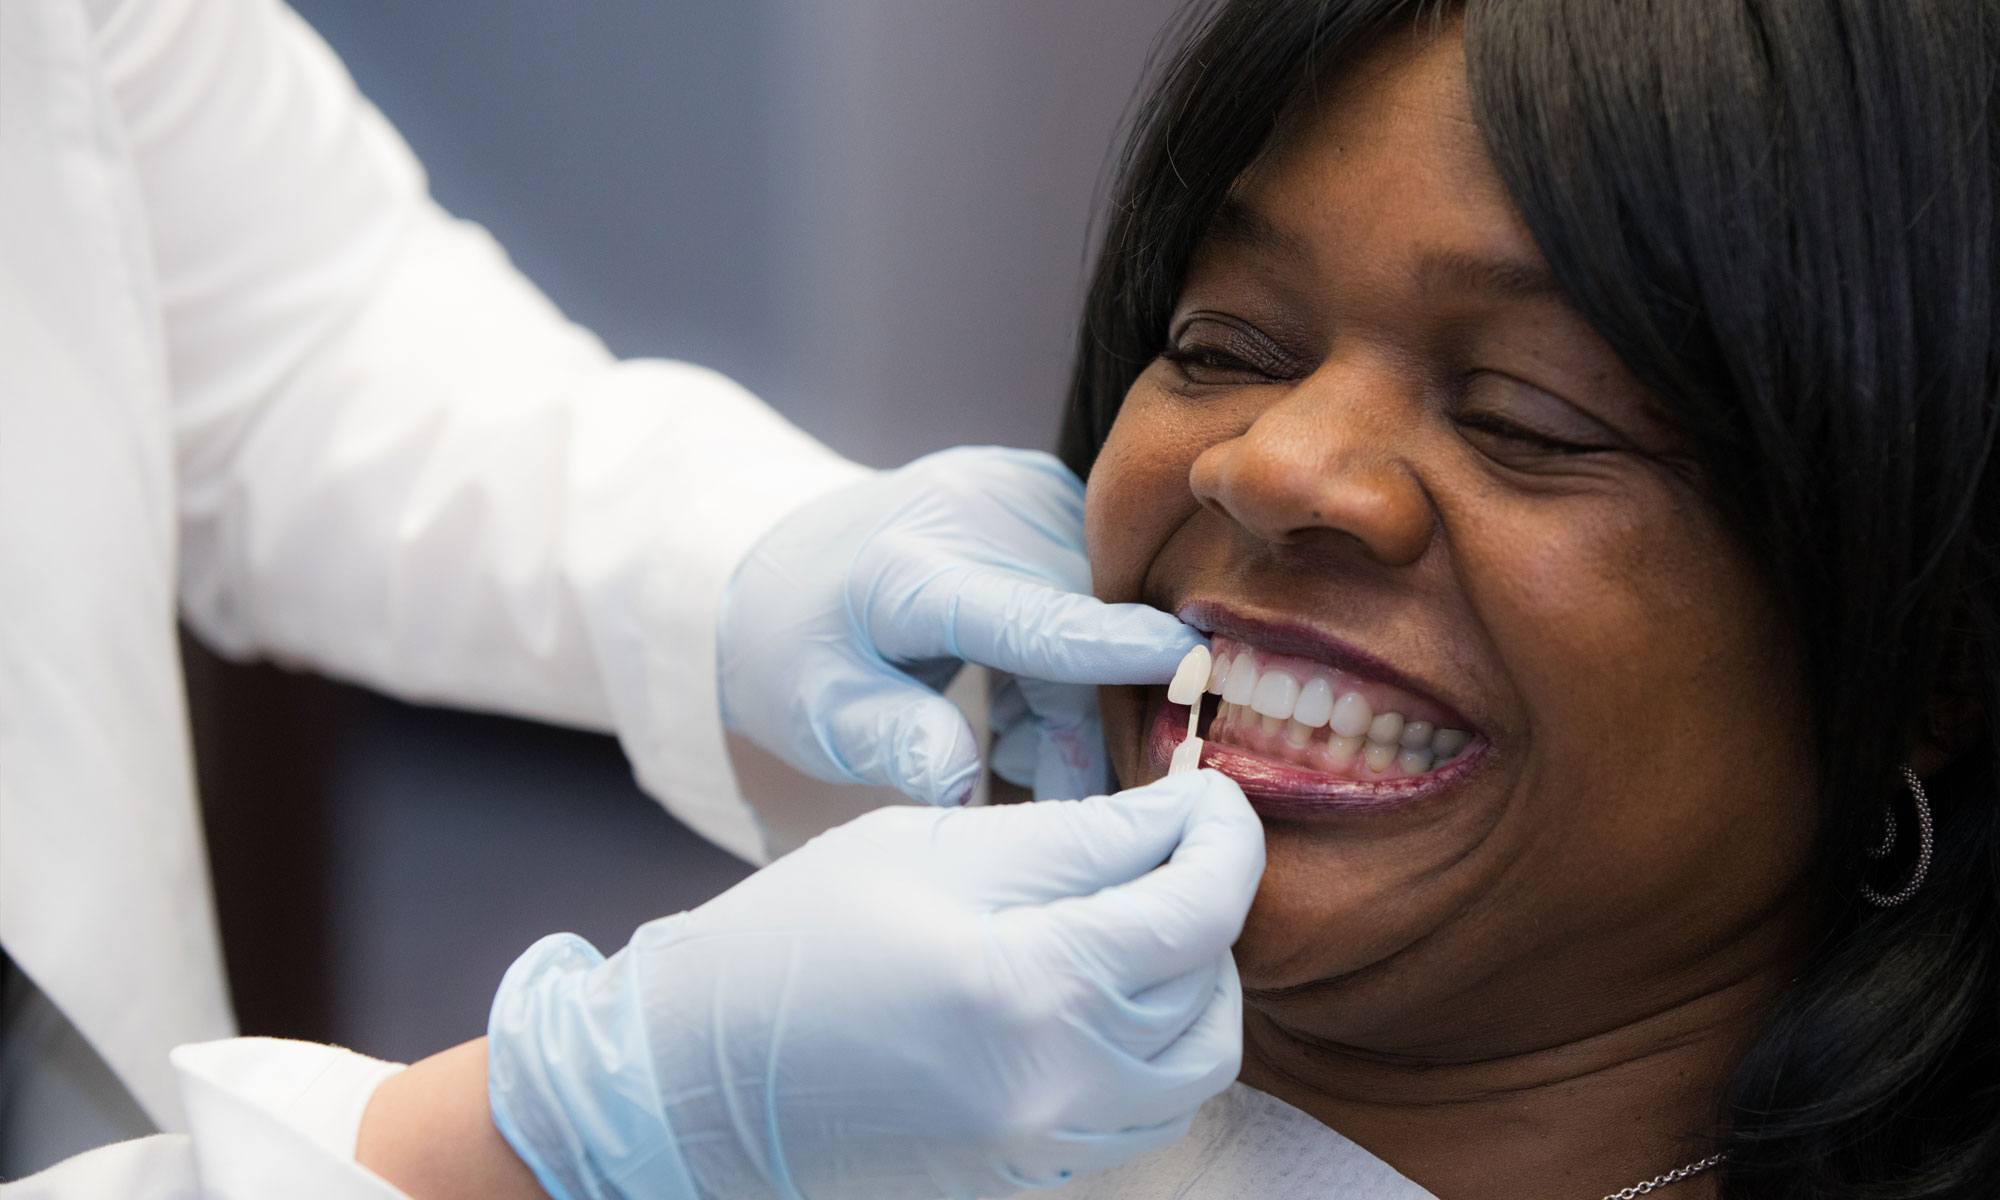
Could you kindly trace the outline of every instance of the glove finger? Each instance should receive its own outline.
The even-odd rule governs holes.
[[[869,609],[867,632],[880,655],[895,662],[951,657],[1027,677],[1074,684],[1146,684],[1167,682],[1186,653],[1202,640],[1197,633],[1168,614],[1139,603],[1108,604],[1086,595],[1062,590],[1005,569],[969,566],[935,573],[918,586],[905,604]]]
[[[1076,895],[1035,908],[999,914],[1040,926],[1023,935],[1032,944],[1058,948],[1091,977],[1117,981],[1128,996],[1193,969],[1229,947],[1240,932],[1264,865],[1262,827],[1236,784],[1216,771],[1202,770],[1160,781],[1196,780],[1172,857],[1156,870],[1088,895]]]
[[[1112,783],[1101,724],[1094,713],[1077,726],[1063,726],[1044,723],[1039,731],[1034,789],[1036,799],[1067,799],[1103,793]]]
[[[1019,681],[1000,673],[993,673],[996,682],[989,700],[989,726],[994,735],[988,757],[990,769],[1007,782],[1026,788],[1033,788],[1040,752],[1040,731],[1023,695]],[[1079,791],[1078,796],[1092,793]]]
[[[990,727],[997,735],[1031,718],[1032,713],[1018,679],[1004,672],[988,671],[989,695],[988,710]]]
[[[1110,775],[1094,687],[1023,678],[1016,681],[1036,732],[1037,756],[1033,782],[1035,799],[1070,799],[1103,793],[1110,785]]]
[[[1032,788],[1035,800],[1071,799],[1104,793],[1110,786],[1110,774],[1093,687],[1017,678],[996,673],[1004,682],[994,689],[988,718],[996,736],[989,759],[994,772],[1014,784]]]
[[[980,768],[977,740],[959,708],[922,684],[889,668],[856,668],[867,676],[815,702],[820,724],[816,731],[828,756],[855,781],[894,788],[919,801],[937,805],[959,805],[969,795]]]
[[[1189,828],[1214,821],[1194,814],[1216,806],[1206,795],[1218,785],[1199,772],[1166,778],[1113,796],[964,810],[928,831],[928,860],[966,900],[993,908],[1036,912],[1038,906],[1084,896],[1140,878],[1169,859]],[[1043,926],[1014,922],[1029,941],[1049,935]],[[1148,982],[1156,982],[1184,972],[1175,970]],[[1239,798],[1233,782],[1222,783]]]
[[[998,735],[990,751],[989,766],[994,774],[1007,782],[1026,789],[1034,790],[1042,754],[1040,732],[1032,723],[1023,723]],[[1037,794],[1035,798],[1044,798]]]

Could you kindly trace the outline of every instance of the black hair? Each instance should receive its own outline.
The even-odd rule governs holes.
[[[1823,934],[1736,1075],[1716,1119],[1724,1197],[1909,1199],[2000,1195],[2000,467],[1994,451],[2000,420],[2000,242],[1996,242],[2000,0],[1244,0],[1190,11],[1132,122],[1083,316],[1061,448],[1072,468],[1086,474],[1132,381],[1160,351],[1189,260],[1218,204],[1301,95],[1393,29],[1462,9],[1474,107],[1497,170],[1570,300],[1664,404],[1698,464],[1704,492],[1761,562],[1795,629],[1816,725],[1821,827],[1814,886]],[[1866,854],[1914,738],[1930,732],[1954,746],[1952,762],[1928,781],[1937,820],[1935,861],[1923,889],[1904,906],[1881,912],[1860,902]]]

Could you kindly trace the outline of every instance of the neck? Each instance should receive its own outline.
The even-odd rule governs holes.
[[[1386,1054],[1339,1045],[1286,1024],[1281,1006],[1253,1007],[1247,1014],[1242,1081],[1301,1109],[1367,1149],[1443,1200],[1593,1200],[1709,1154],[1702,1137],[1717,1125],[1719,1095],[1759,1028],[1782,981],[1769,972],[1736,979],[1606,1029],[1532,1049],[1476,1059]],[[1672,1185],[1671,1200],[1708,1200],[1716,1194],[1713,1175]]]

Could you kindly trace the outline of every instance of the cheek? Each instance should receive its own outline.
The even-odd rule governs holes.
[[[1703,511],[1657,496],[1658,503],[1623,507],[1526,537],[1466,539],[1468,585],[1485,587],[1475,599],[1504,668],[1523,698],[1529,722],[1528,788],[1542,829],[1557,830],[1561,853],[1609,886],[1648,878],[1668,892],[1688,883],[1783,891],[1803,872],[1814,821],[1810,731],[1801,672],[1774,601],[1754,566]]]
[[[1202,449],[1198,438],[1172,420],[1172,404],[1143,378],[1132,387],[1090,474],[1085,501],[1085,538],[1095,595],[1112,603],[1142,599],[1149,569],[1172,534],[1195,507],[1188,481],[1190,465]]]
[[[1108,602],[1151,601],[1166,604],[1165,598],[1148,594],[1148,581],[1163,550],[1196,507],[1188,482],[1190,465],[1202,448],[1202,441],[1174,419],[1175,406],[1142,378],[1133,386],[1091,471],[1085,497],[1085,539],[1095,596]],[[1132,787],[1147,782],[1143,745],[1145,702],[1144,688],[1108,687],[1100,690],[1100,709],[1112,766],[1121,787]]]

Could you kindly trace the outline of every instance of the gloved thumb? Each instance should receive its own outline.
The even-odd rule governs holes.
[[[970,794],[981,768],[977,738],[959,708],[927,686],[892,667],[863,667],[867,677],[860,685],[839,689],[845,694],[824,701],[823,750],[859,782],[894,788],[916,800],[937,805],[960,805]]]

